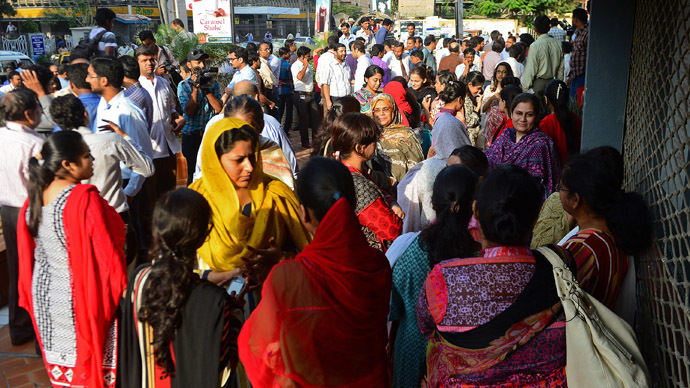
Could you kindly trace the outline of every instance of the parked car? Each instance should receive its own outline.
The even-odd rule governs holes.
[[[0,50],[0,81],[3,82],[8,79],[5,70],[9,65],[16,68],[18,63],[23,63],[25,68],[34,64],[34,61],[26,55],[20,52],[6,51]]]
[[[299,37],[294,39],[295,42],[298,47],[303,45],[314,46],[316,45],[316,43],[313,38],[309,37]]]

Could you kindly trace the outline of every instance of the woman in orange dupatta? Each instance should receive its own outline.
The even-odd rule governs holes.
[[[314,240],[295,259],[283,261],[274,267],[263,285],[262,300],[242,329],[238,342],[240,359],[254,387],[351,387],[382,388],[388,386],[386,346],[387,338],[387,319],[391,286],[391,271],[385,256],[368,244],[357,221],[351,204],[355,202],[354,184],[348,171],[340,162],[316,157],[301,171],[297,184],[301,220],[308,230],[315,232]]]

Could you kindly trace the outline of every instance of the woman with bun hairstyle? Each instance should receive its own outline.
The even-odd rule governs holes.
[[[119,365],[122,386],[151,388],[162,387],[218,387],[224,385],[238,359],[236,342],[243,320],[242,297],[229,296],[226,290],[198,277],[194,272],[197,251],[208,235],[212,209],[202,195],[190,189],[179,189],[164,194],[155,205],[152,221],[154,248],[151,252],[151,263],[141,266],[130,280],[127,291],[121,302]]]
[[[568,88],[564,82],[555,78],[547,86],[544,91],[544,94],[547,106],[552,113],[543,118],[539,124],[539,128],[550,137],[553,141],[560,158],[561,165],[563,165],[568,161],[569,157],[580,152],[581,134],[581,123],[579,117],[569,110],[569,104],[570,100]]]
[[[421,233],[416,233],[407,247],[400,248],[403,252],[393,266],[393,290],[392,294],[390,320],[394,322],[391,336],[394,342],[393,351],[393,387],[419,387],[426,368],[424,362],[428,340],[422,334],[417,323],[415,308],[422,287],[431,268],[442,261],[459,257],[469,257],[479,250],[479,245],[472,238],[468,229],[468,224],[472,214],[472,203],[478,177],[469,167],[462,165],[454,165],[442,169],[435,178],[431,203],[436,212],[435,221],[427,226]]]
[[[424,387],[491,386],[550,387],[566,387],[566,346],[565,319],[555,285],[552,266],[544,256],[529,249],[531,230],[539,212],[544,188],[528,173],[518,166],[507,166],[494,169],[481,184],[473,208],[474,217],[478,219],[482,237],[482,255],[478,257],[455,258],[443,261],[433,267],[421,291],[416,309],[417,321],[422,332],[429,340],[426,359],[426,379]],[[573,268],[566,251],[554,246],[555,251]]]
[[[380,188],[371,177],[365,163],[373,157],[377,146],[377,141],[380,136],[380,130],[374,121],[365,114],[349,113],[338,118],[331,127],[332,139],[332,146],[336,157],[348,168],[354,181],[356,197],[354,204],[354,210],[365,236],[371,246],[385,253],[388,247],[401,234],[404,214],[400,207],[391,196]]]
[[[461,119],[465,125],[470,135],[470,139],[473,145],[481,149],[485,149],[485,140],[480,128],[481,118],[480,114],[482,97],[481,91],[485,81],[484,76],[479,71],[473,71],[466,75],[465,79],[467,94],[464,101],[464,120]]]
[[[558,155],[550,137],[538,129],[538,124],[541,117],[541,103],[535,95],[527,93],[523,93],[515,97],[510,110],[513,128],[507,128],[495,142],[488,148],[486,152],[491,168],[507,165],[518,165],[540,180],[545,189],[545,195],[542,200],[555,191],[559,181],[560,171],[560,165]]]
[[[354,93],[354,97],[358,100],[361,105],[361,113],[363,113],[371,115],[371,100],[378,94],[381,87],[382,81],[385,74],[383,69],[376,65],[370,65],[366,70],[363,77],[366,82],[362,85],[354,85],[355,88],[362,87]]]
[[[124,255],[125,226],[120,216],[100,195],[95,186],[79,183],[92,177],[94,157],[78,132],[62,131],[53,134],[44,141],[40,155],[30,159],[28,198],[21,211],[17,230],[19,259],[19,303],[31,316],[50,382],[54,386],[95,387],[114,387],[116,378],[117,327],[115,317],[119,300],[126,285],[126,263]]]
[[[315,238],[293,260],[285,260],[275,266],[263,284],[261,302],[244,325],[238,339],[240,359],[254,387],[356,387],[387,388],[389,380],[386,347],[388,335],[387,324],[391,287],[391,269],[384,255],[370,246],[362,232],[354,210],[356,200],[356,191],[349,170],[338,161],[317,157],[310,161],[299,173],[296,192],[300,203],[300,215],[303,225]]]
[[[436,93],[436,97],[431,101],[420,101],[425,111],[429,113],[429,124],[433,127],[436,117],[443,106],[443,104],[437,95],[442,92],[450,81],[458,82],[458,79],[455,74],[449,70],[443,70],[438,72],[434,86]],[[458,118],[463,118],[459,113]]]
[[[588,153],[571,158],[564,168],[561,179],[560,197],[564,210],[575,219],[579,227],[579,232],[565,242],[564,247],[572,253],[577,265],[577,279],[583,289],[591,294],[612,310],[615,306],[621,286],[629,266],[628,255],[638,255],[647,249],[652,243],[652,219],[644,200],[638,193],[622,191],[620,178],[613,167],[603,159]]]

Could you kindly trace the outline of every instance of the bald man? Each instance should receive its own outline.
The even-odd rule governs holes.
[[[293,172],[295,179],[298,171],[298,166],[294,151],[287,135],[283,130],[279,122],[273,117],[265,113],[263,115],[264,123],[264,127],[260,133],[261,138],[275,142],[281,149]],[[257,100],[258,94],[258,87],[254,84],[248,81],[240,81],[234,85],[232,92],[233,97],[245,95]],[[202,176],[201,171],[201,146],[197,156],[197,166],[194,172],[194,180],[198,179]],[[225,117],[225,108],[224,111],[212,118],[206,126],[204,133],[215,123]]]

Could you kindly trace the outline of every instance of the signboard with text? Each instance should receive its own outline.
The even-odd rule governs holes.
[[[34,34],[29,34],[32,50],[32,54],[35,56],[46,55],[45,46],[44,35],[40,33]]]
[[[215,43],[232,42],[232,27],[230,15],[230,0],[186,0],[187,9],[192,11],[194,27],[194,32],[199,38],[199,43]]]

